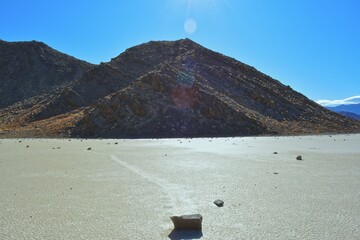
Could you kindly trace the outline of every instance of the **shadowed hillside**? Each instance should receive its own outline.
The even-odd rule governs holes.
[[[33,41],[29,42],[6,42],[0,40],[0,92],[1,96],[0,101],[0,109],[15,103],[35,96],[48,93],[53,90],[60,88],[82,76],[87,71],[91,69],[93,65],[59,52],[40,42]]]

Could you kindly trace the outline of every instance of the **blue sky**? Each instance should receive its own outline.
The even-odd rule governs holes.
[[[60,51],[93,63],[105,62],[118,55],[129,47],[152,40],[174,40],[187,37],[206,47],[237,59],[252,66],[300,92],[314,100],[339,100],[360,95],[360,0],[354,0],[226,0],[97,0],[27,0],[0,0],[0,39],[8,41],[17,41],[36,40],[41,41]]]

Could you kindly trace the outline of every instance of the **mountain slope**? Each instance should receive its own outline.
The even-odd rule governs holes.
[[[47,93],[66,84],[71,82],[80,77],[87,71],[91,69],[93,65],[59,52],[40,42],[33,41],[29,42],[8,42],[0,40],[0,93],[2,97],[0,99],[0,108],[3,108],[22,100],[39,95]]]
[[[40,109],[43,109],[34,116],[34,120],[39,120],[65,113],[91,104],[102,97],[126,87],[133,81],[139,77],[155,69],[160,64],[179,56],[188,54],[189,51],[193,51],[192,46],[200,46],[193,42],[186,40],[172,42],[168,41],[158,42],[150,42],[128,49],[123,53],[118,56],[107,63],[102,63],[85,74],[84,76],[65,88],[60,92],[49,97],[49,102]]]
[[[233,108],[225,101],[220,100],[215,94],[197,83],[189,85],[184,84],[180,84],[174,79],[175,73],[152,72],[142,77],[124,90],[119,91],[103,99],[85,111],[85,115],[83,119],[77,123],[72,134],[75,136],[98,137],[177,137],[216,136],[227,136],[236,133],[240,135],[249,135],[258,134],[266,132],[266,128],[253,119],[247,116],[244,112],[237,111]]]
[[[96,66],[81,77],[45,97],[34,97],[9,109],[0,111],[0,128],[5,136],[63,136],[86,137],[185,137],[254,135],[322,133],[331,132],[360,132],[360,124],[324,108],[297,92],[251,67],[233,59],[207,49],[188,39],[183,40],[151,42],[131,48],[109,62]]]

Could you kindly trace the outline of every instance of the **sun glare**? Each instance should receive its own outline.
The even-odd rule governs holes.
[[[198,8],[205,7],[210,5],[214,5],[216,0],[185,0],[189,8]]]
[[[186,32],[186,33],[191,34],[195,32],[196,32],[197,28],[197,24],[195,20],[191,19],[188,19],[185,21],[184,28]]]
[[[200,18],[204,16],[204,14],[209,14],[207,13],[212,12],[212,15],[219,15],[219,8],[218,10],[219,4],[224,6],[223,2],[227,4],[227,0],[176,0],[171,3],[177,3],[179,8],[181,5],[181,8],[186,7],[186,16],[184,22],[184,31],[188,34],[194,34],[197,30],[199,26],[199,23],[194,19],[199,18]]]

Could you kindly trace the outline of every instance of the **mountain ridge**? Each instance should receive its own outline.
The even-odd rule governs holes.
[[[360,120],[360,104],[349,104],[345,105],[341,105],[334,107],[328,107],[326,108],[332,111],[336,112],[344,116],[349,117],[353,119]]]
[[[356,114],[357,113],[342,111],[338,111],[340,112],[336,112],[342,115],[353,119],[360,120],[360,115]]]
[[[336,112],[340,112],[341,111],[346,112],[350,112],[360,115],[360,103],[356,104],[353,104],[341,105],[334,107],[326,107],[329,109]]]
[[[360,124],[324,108],[287,86],[254,68],[232,58],[203,47],[188,38],[175,41],[151,41],[128,49],[108,62],[93,66],[77,78],[60,87],[57,91],[35,96],[4,110],[0,110],[0,132],[5,136],[45,136],[130,138],[145,137],[183,137],[265,135],[282,134],[280,135],[333,132],[360,132]]]

